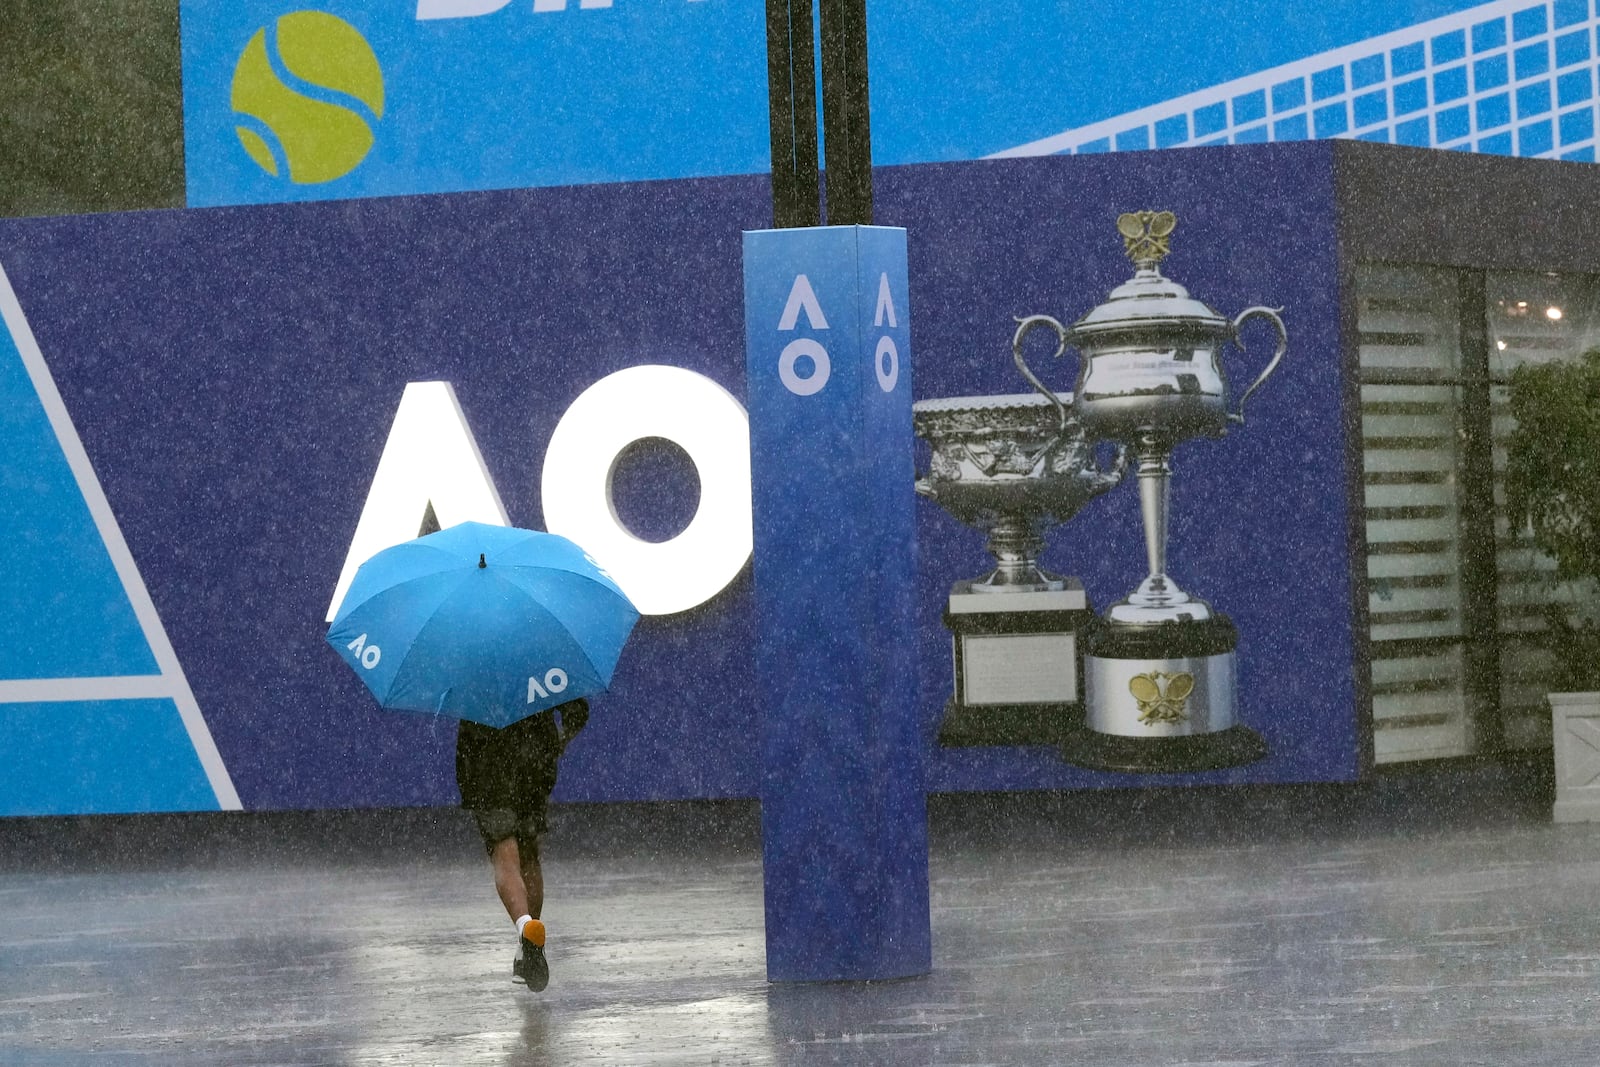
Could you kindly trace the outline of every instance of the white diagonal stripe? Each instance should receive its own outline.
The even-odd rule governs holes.
[[[37,395],[147,641],[168,689],[161,695],[173,698],[190,740],[220,807],[225,810],[240,810],[242,804],[110,506],[8,278],[0,264],[0,321],[8,329]]]
[[[114,700],[123,699],[179,699],[179,687],[163,675],[122,676],[0,680],[0,704]]]

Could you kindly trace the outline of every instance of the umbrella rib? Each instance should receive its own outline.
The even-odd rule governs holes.
[[[446,564],[423,575],[414,574],[407,577],[407,582],[418,578],[448,573],[455,566],[460,565],[460,560],[453,557],[449,551],[436,545],[430,545],[417,542],[407,542],[393,547],[395,549],[403,548],[411,552],[425,549],[429,553],[443,557],[441,562]],[[353,599],[348,590],[341,604],[336,621],[357,610],[375,598],[393,590],[396,586],[391,584],[383,586],[368,593],[360,601]],[[357,579],[361,576],[358,570]]]
[[[400,655],[399,663],[395,667],[389,683],[380,699],[380,704],[386,704],[393,696],[407,663],[418,646],[418,639],[428,623],[424,622],[411,639],[402,646],[404,650]],[[441,603],[454,593],[455,588],[459,588],[459,583],[453,583],[448,591],[444,593],[434,605],[432,610],[436,611]],[[448,575],[448,571],[437,571],[413,580],[425,580],[438,578],[442,575]],[[394,592],[401,587],[397,585],[378,592],[367,603],[379,596]]]
[[[581,642],[571,632],[559,615],[545,605],[530,598],[530,604],[546,616],[565,633],[572,637],[572,646],[585,667],[598,678],[601,674]]]
[[[532,604],[545,614],[564,630],[571,632],[561,615],[535,597],[533,593],[503,575],[501,580],[529,596]],[[574,639],[573,644],[584,665],[598,678],[605,677],[582,642]],[[611,587],[579,571],[571,571],[564,568],[550,568],[561,573],[580,579],[609,593],[614,593]],[[632,609],[631,603],[624,595],[623,600]],[[609,687],[609,678],[606,683]]]
[[[547,625],[552,625],[568,637],[572,655],[576,657],[584,668],[604,685],[609,684],[581,643],[557,614],[516,583],[507,580],[503,573],[492,576],[501,586],[528,598],[528,606],[538,612]],[[398,685],[407,664],[418,649],[427,646],[425,637],[430,629],[436,625],[438,619],[430,618],[418,631],[402,656],[390,688],[390,696]],[[462,586],[458,585],[446,598],[462,595]],[[442,602],[436,610],[443,610]]]

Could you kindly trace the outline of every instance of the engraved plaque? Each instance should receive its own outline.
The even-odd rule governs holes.
[[[971,634],[962,636],[962,664],[965,684],[961,699],[966,705],[1072,703],[1079,701],[1074,632],[1057,633],[985,635]]]

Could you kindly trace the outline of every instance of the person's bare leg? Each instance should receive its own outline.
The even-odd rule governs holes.
[[[519,930],[521,941],[513,971],[514,979],[524,981],[530,991],[541,992],[548,986],[549,971],[543,949],[545,942],[545,930],[540,918],[543,900],[543,883],[536,838],[526,842],[527,847],[520,847],[514,837],[503,856],[497,847],[496,879],[502,898],[515,921],[525,914],[531,917]],[[514,886],[502,886],[502,882],[512,882]],[[501,867],[502,858],[510,866]]]
[[[516,836],[510,836],[496,844],[491,854],[496,890],[513,923],[525,915],[537,916],[539,912],[529,910],[531,903],[523,872],[526,867],[520,856]],[[542,904],[542,886],[541,882],[540,904]],[[533,861],[537,869],[537,855]]]
[[[544,897],[544,886],[537,838],[530,843],[530,847],[520,850],[521,879],[525,893],[525,898],[529,909],[527,913],[535,919],[540,919]]]
[[[537,845],[529,850],[531,857],[522,857],[516,838],[512,836],[497,843],[491,855],[497,893],[514,923],[526,915],[531,919],[519,928],[520,943],[513,967],[513,980],[524,982],[534,992],[545,990],[548,981],[548,968],[543,954],[544,930],[537,917],[542,904],[542,880],[539,876]],[[530,894],[527,872],[530,864],[534,873],[533,885],[537,887],[537,894]]]

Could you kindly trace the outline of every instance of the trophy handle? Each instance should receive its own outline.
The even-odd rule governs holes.
[[[1278,334],[1278,343],[1275,353],[1259,376],[1241,395],[1237,411],[1226,416],[1230,423],[1244,424],[1244,405],[1252,393],[1261,386],[1278,365],[1287,348],[1287,331],[1279,315],[1283,308],[1274,309],[1263,306],[1254,306],[1244,310],[1232,321],[1236,330],[1248,319],[1254,316],[1265,318],[1273,324]],[[1247,347],[1242,340],[1234,341],[1242,351]]]
[[[1106,470],[1097,470],[1098,483],[1108,488],[1114,487],[1121,482],[1129,465],[1131,452],[1128,444],[1119,442],[1115,446],[1111,467]]]
[[[1057,408],[1060,418],[1060,432],[1065,433],[1068,427],[1070,415],[1067,407],[1058,396],[1038,379],[1027,365],[1022,353],[1022,346],[1025,336],[1038,326],[1047,325],[1057,333],[1059,340],[1058,347],[1054,354],[1057,358],[1064,353],[1067,347],[1067,330],[1060,322],[1050,316],[1041,314],[1014,318],[1019,325],[1012,342],[1014,360],[1019,370],[1033,388],[1049,399]]]

